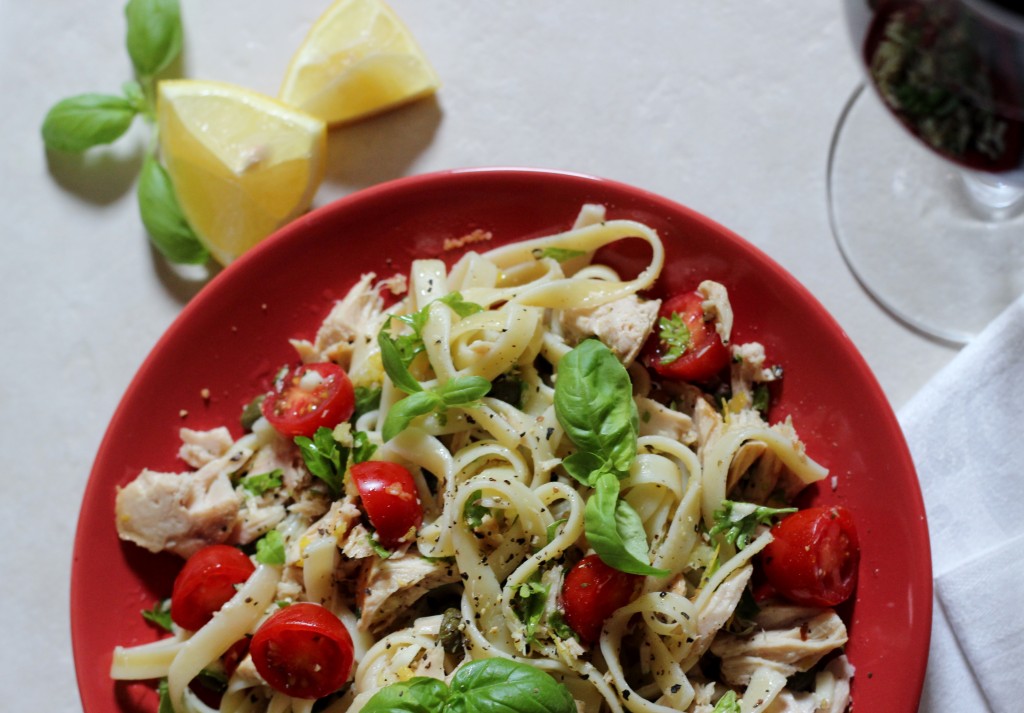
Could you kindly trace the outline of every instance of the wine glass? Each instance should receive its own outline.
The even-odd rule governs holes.
[[[1024,294],[1024,3],[1008,0],[843,0],[848,26],[867,79],[846,105],[833,138],[828,165],[828,200],[833,233],[850,268],[867,291],[893,315],[916,330],[951,343],[964,344],[1019,295]]]

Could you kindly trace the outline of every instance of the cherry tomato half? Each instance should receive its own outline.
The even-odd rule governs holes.
[[[616,610],[631,602],[643,580],[642,576],[622,572],[607,565],[596,555],[589,555],[576,564],[565,577],[562,590],[561,601],[566,621],[584,643],[593,643],[599,639],[603,624]]]
[[[339,689],[348,680],[354,657],[353,641],[344,624],[332,613],[318,604],[303,602],[290,605],[272,614],[257,630],[250,643],[250,654],[257,671],[270,686],[280,692],[297,698],[314,699],[323,697]]]
[[[206,624],[221,607],[235,595],[237,585],[246,581],[255,569],[249,558],[235,547],[217,544],[205,547],[191,556],[177,576],[173,585],[171,601],[171,616],[173,621],[184,629],[194,631]]]
[[[283,435],[291,437],[300,436],[312,437],[319,427],[331,428],[351,417],[355,407],[354,388],[347,374],[340,366],[329,362],[298,365],[288,372],[262,402],[261,411],[274,428]]]
[[[350,472],[359,492],[362,503],[380,542],[385,548],[394,549],[407,542],[411,541],[422,522],[423,510],[411,473],[399,464],[382,461],[366,461],[352,466]]]
[[[645,363],[663,378],[700,382],[709,380],[718,374],[729,362],[730,354],[715,328],[714,321],[705,321],[702,303],[705,298],[701,293],[694,291],[675,295],[663,302],[659,312],[659,319],[645,353]],[[688,333],[685,348],[678,357],[667,362],[662,362],[673,346],[666,340],[673,330],[662,327],[662,320],[673,321],[676,315]]]
[[[850,597],[855,586],[860,553],[857,533],[851,513],[842,506],[811,508],[799,511],[783,519],[772,528],[773,541],[762,551],[760,558],[766,580],[780,595],[797,604],[824,607],[835,606]]]

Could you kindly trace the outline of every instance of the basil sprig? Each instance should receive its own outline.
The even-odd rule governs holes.
[[[79,94],[59,101],[49,110],[42,123],[41,132],[45,147],[54,151],[80,153],[97,146],[113,143],[128,131],[137,116],[142,116],[152,127],[155,122],[157,76],[171,65],[181,54],[183,33],[178,0],[129,0],[125,8],[126,26],[126,48],[131,59],[135,77],[122,87],[122,94],[100,93]],[[181,209],[168,176],[156,157],[156,142],[154,136],[143,163],[136,195],[141,218],[155,248],[171,262],[201,264],[208,262],[209,254],[190,226]]]
[[[620,497],[620,481],[627,475],[636,455],[639,420],[628,372],[606,346],[597,340],[588,338],[559,361],[554,400],[556,415],[561,426],[578,450],[563,461],[563,466],[573,478],[595,489],[587,501],[584,513],[585,533],[589,544],[606,564],[626,573],[663,576],[669,572],[651,566],[646,535],[639,516],[629,503]]]
[[[492,658],[468,663],[456,671],[449,686],[442,681],[433,678],[419,677],[384,687],[370,698],[362,709],[366,713],[575,713],[576,705],[569,691],[548,674],[528,665],[506,659]]]
[[[385,371],[396,387],[409,395],[395,404],[389,409],[382,428],[382,435],[385,443],[406,429],[415,418],[437,411],[442,412],[452,407],[472,407],[490,391],[491,383],[481,376],[464,376],[456,377],[433,389],[425,390],[410,372],[408,366],[411,360],[398,341],[388,333],[391,321],[390,317],[378,334],[378,342]],[[479,305],[463,302],[457,293],[451,293],[459,298],[457,304],[474,306],[479,310]],[[423,309],[418,314],[427,314]]]

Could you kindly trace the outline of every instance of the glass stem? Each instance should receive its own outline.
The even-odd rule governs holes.
[[[966,171],[961,171],[961,176],[964,186],[974,208],[987,220],[1003,220],[1019,214],[1024,208],[1024,186],[1008,183],[993,175]]]

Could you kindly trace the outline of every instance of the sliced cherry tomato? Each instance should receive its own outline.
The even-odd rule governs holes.
[[[675,295],[664,301],[660,309],[658,323],[645,351],[645,363],[663,378],[699,382],[710,380],[729,363],[730,355],[715,327],[714,322],[705,320],[702,304],[705,298],[701,293],[694,291]]]
[[[184,629],[195,631],[202,627],[235,594],[237,585],[246,581],[255,569],[249,558],[237,548],[227,545],[210,545],[198,551],[188,559],[176,578],[172,589],[171,606],[171,616],[173,621]]]
[[[855,586],[860,553],[857,533],[851,513],[842,506],[811,508],[799,511],[785,518],[772,528],[773,541],[762,551],[760,558],[767,582],[781,595],[794,603],[811,606],[828,607],[835,606],[850,597]]]
[[[241,662],[248,654],[251,640],[251,636],[245,636],[237,641],[220,657],[224,670],[224,674],[229,678],[233,675]]]
[[[274,428],[282,434],[290,437],[301,436],[312,437],[319,427],[331,428],[351,417],[355,407],[354,387],[344,369],[333,363],[300,364],[289,370],[262,402],[261,411]]]
[[[352,466],[350,472],[359,492],[362,503],[380,542],[386,549],[394,549],[412,540],[422,522],[423,510],[412,475],[407,469],[396,463],[381,461],[366,461]]]
[[[256,631],[249,646],[252,660],[258,672],[271,687],[284,694],[303,699],[321,698],[339,689],[348,680],[354,657],[353,643],[347,628],[334,614],[318,604],[303,602],[290,605],[272,614]]]
[[[603,624],[616,610],[632,601],[642,581],[642,576],[622,572],[607,565],[596,555],[589,555],[576,564],[565,577],[562,590],[561,601],[566,621],[584,643],[593,643],[599,639]]]

